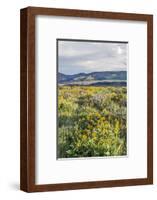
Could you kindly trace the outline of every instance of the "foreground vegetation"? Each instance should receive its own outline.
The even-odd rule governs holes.
[[[126,87],[105,87],[83,86],[59,86],[58,93],[58,149],[57,147],[58,158],[88,157],[107,156],[115,156],[126,155],[127,149],[127,129],[126,125],[127,99],[127,91]]]

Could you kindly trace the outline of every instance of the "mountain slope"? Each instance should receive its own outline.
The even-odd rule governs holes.
[[[63,84],[67,84],[81,82],[89,82],[104,81],[108,82],[117,81],[123,81],[125,82],[127,78],[127,72],[125,71],[104,71],[102,72],[98,72],[86,73],[82,73],[71,75],[66,75],[62,73],[58,73],[58,83]]]

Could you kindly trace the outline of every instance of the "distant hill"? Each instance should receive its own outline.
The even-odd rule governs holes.
[[[104,71],[100,72],[84,73],[82,73],[71,75],[67,75],[62,73],[58,73],[58,82],[59,84],[68,85],[110,85],[117,85],[121,86],[126,85],[127,73],[126,71]]]

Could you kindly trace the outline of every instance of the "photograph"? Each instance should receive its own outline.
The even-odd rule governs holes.
[[[29,7],[20,9],[20,190],[31,193],[40,192],[117,187],[128,186],[148,185],[153,184],[153,14],[130,12],[119,12],[104,10],[93,10],[45,7]]]
[[[127,63],[128,59],[127,55],[128,43],[124,42],[97,41],[61,39],[57,39],[57,88],[57,99],[58,103],[57,110],[57,158],[72,158],[95,157],[118,156],[123,156],[127,155]]]

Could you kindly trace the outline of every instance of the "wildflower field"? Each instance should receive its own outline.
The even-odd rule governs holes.
[[[59,158],[67,158],[90,157],[115,156],[121,156],[127,154],[127,129],[126,125],[127,115],[127,87],[114,87],[80,86],[58,86],[58,123],[57,156]]]

